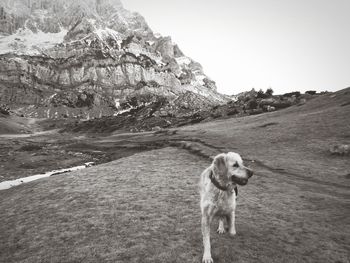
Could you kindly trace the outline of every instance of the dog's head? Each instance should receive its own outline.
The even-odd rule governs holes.
[[[232,182],[236,184],[242,185],[246,185],[250,177],[253,176],[253,171],[248,168],[244,166],[242,158],[239,154],[232,152],[226,153],[228,154],[223,153],[216,156],[213,161],[214,171],[223,181],[227,181]]]

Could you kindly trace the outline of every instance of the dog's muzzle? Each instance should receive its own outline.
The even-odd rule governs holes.
[[[239,185],[246,185],[248,183],[248,179],[253,176],[253,171],[249,169],[247,169],[247,171],[246,178],[244,178],[238,177],[234,175],[233,174],[231,178],[232,182],[233,182]]]
[[[247,169],[248,178],[252,177],[253,175],[253,171],[249,169]]]
[[[232,181],[233,182],[239,185],[246,185],[248,181],[248,179],[240,178],[238,178],[234,176],[233,175],[231,179]]]

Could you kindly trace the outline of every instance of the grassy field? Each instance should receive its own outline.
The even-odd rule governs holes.
[[[255,175],[247,186],[239,188],[237,215],[237,234],[234,238],[215,234],[216,225],[212,225],[212,254],[215,262],[333,262],[342,263],[350,262],[350,182],[350,156],[330,155],[329,148],[336,144],[350,144],[350,89],[334,94],[329,94],[312,100],[303,105],[262,115],[222,120],[184,127],[180,129],[141,134],[114,134],[102,138],[98,136],[66,145],[76,150],[97,149],[116,153],[115,159],[123,157],[122,150],[139,148],[142,152],[84,170],[45,179],[0,192],[0,262],[200,262],[202,254],[202,240],[200,226],[199,196],[197,186],[200,173],[210,162],[209,156],[225,151],[236,151],[241,153],[249,166],[255,170]]]

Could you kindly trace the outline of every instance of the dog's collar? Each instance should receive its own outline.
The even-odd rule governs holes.
[[[226,186],[222,186],[216,179],[213,175],[213,173],[214,172],[210,171],[209,177],[211,181],[214,185],[215,186],[219,189],[223,191],[227,191],[228,189],[228,187]],[[238,189],[236,185],[234,188],[234,190],[237,197],[238,195]]]
[[[212,183],[219,189],[223,191],[227,191],[228,189],[228,187],[220,185],[220,184],[213,175],[213,173],[214,172],[210,171],[209,177]]]

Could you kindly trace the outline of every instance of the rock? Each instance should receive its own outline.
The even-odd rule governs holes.
[[[205,86],[209,88],[209,89],[216,90],[216,85],[215,81],[211,80],[207,78],[204,78],[203,81]]]
[[[160,131],[163,129],[161,127],[157,126],[156,126],[152,128],[152,131]]]
[[[4,105],[0,105],[0,113],[6,115],[10,115],[10,108],[8,106]]]
[[[346,155],[350,153],[350,146],[345,144],[340,144],[338,145],[333,145],[330,149],[331,154],[338,155]]]
[[[267,111],[270,112],[274,111],[277,109],[273,106],[268,105],[267,107]]]
[[[156,51],[158,51],[161,55],[162,57],[166,59],[169,58],[174,58],[174,46],[170,37],[162,37],[158,39],[157,38]]]

